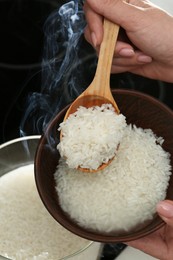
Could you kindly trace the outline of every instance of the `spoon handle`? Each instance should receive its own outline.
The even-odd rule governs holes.
[[[105,95],[105,91],[106,89],[110,89],[110,75],[112,62],[115,46],[116,43],[119,30],[119,26],[106,19],[104,19],[104,33],[103,40],[101,44],[98,61],[96,72],[94,79],[94,86],[95,90],[98,89],[98,93],[101,95],[103,90],[103,95]]]

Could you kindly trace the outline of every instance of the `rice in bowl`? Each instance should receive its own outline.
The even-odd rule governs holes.
[[[163,141],[162,137],[158,137],[149,129],[138,128],[134,125],[129,125],[124,129],[124,133],[117,153],[110,165],[103,170],[96,173],[82,173],[74,169],[70,169],[63,158],[61,158],[54,176],[56,183],[56,189],[62,209],[76,222],[81,226],[85,228],[104,233],[116,232],[128,232],[136,229],[140,226],[145,224],[152,219],[156,212],[156,204],[165,198],[168,185],[171,173],[170,154],[162,149],[162,145]]]

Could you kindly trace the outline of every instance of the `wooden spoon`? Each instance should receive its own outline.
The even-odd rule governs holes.
[[[114,107],[116,112],[119,113],[118,107],[112,95],[110,87],[110,76],[112,61],[113,56],[116,42],[119,30],[119,26],[104,18],[104,34],[100,49],[98,61],[96,72],[93,80],[86,90],[80,95],[76,98],[67,111],[64,118],[64,121],[80,107],[78,106],[83,106],[88,108],[94,106],[101,106],[102,104],[106,104],[110,103]],[[80,170],[86,172],[95,172],[104,168],[111,162],[111,160],[107,163],[102,165],[96,170],[92,170],[84,168],[77,168]],[[62,133],[60,133],[60,138],[62,138]]]

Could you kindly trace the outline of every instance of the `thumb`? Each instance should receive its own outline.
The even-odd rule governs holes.
[[[156,209],[159,215],[164,221],[165,222],[170,226],[173,227],[173,201],[168,200],[164,200],[164,201],[159,202],[156,207]]]

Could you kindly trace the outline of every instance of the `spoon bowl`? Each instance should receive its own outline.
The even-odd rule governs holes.
[[[65,114],[64,121],[72,114],[76,112],[77,109],[81,106],[88,108],[95,106],[100,106],[103,104],[111,104],[114,108],[116,113],[119,114],[119,109],[112,95],[110,88],[110,74],[115,45],[117,38],[119,30],[119,26],[104,18],[104,34],[100,49],[98,61],[96,72],[93,80],[87,89],[80,95],[77,98],[70,106]],[[84,172],[96,172],[105,168],[112,160],[110,160],[106,163],[101,164],[96,170],[78,167],[78,169]],[[60,133],[61,140],[63,136],[62,130]]]

